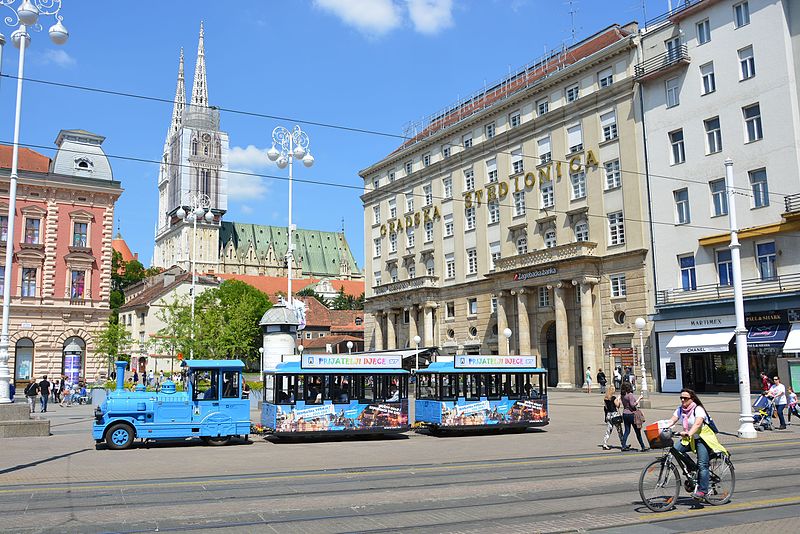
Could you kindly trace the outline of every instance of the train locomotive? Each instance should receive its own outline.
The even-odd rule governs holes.
[[[116,362],[117,372],[116,388],[96,410],[92,433],[97,445],[105,442],[108,448],[116,450],[129,448],[135,439],[150,440],[171,440],[196,437],[212,445],[224,445],[237,436],[246,440],[250,432],[249,400],[242,397],[244,363],[239,360],[189,360],[182,364],[187,370],[186,392],[178,392],[174,383],[169,380],[163,382],[159,392],[147,392],[141,385],[137,391],[128,391],[124,389],[125,362]]]

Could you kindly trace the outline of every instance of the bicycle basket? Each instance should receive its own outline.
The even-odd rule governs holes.
[[[658,423],[654,423],[645,427],[645,434],[651,448],[656,449],[662,449],[671,447],[674,443],[671,431],[659,427]]]

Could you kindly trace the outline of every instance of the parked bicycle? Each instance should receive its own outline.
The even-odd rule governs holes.
[[[676,449],[673,438],[679,434],[665,428],[660,434],[658,444],[650,443],[655,448],[666,448],[664,455],[648,464],[642,471],[639,482],[639,492],[643,502],[652,512],[663,512],[674,508],[677,502],[681,486],[690,494],[696,490],[698,475],[698,464],[687,454]],[[735,474],[734,467],[729,455],[720,453],[711,453],[709,467],[710,474],[709,489],[704,500],[712,505],[722,505],[729,502],[734,491],[735,483]]]

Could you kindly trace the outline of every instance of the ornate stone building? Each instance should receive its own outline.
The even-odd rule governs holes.
[[[95,352],[96,335],[108,323],[114,210],[114,206],[122,191],[120,182],[114,179],[109,162],[101,147],[104,137],[81,130],[62,130],[55,141],[58,148],[54,159],[24,148],[20,149],[19,172],[14,231],[9,244],[8,227],[8,203],[11,147],[0,145],[0,265],[5,265],[5,254],[12,250],[14,255],[11,288],[0,288],[11,292],[10,339],[11,358],[9,364],[18,392],[34,376],[67,374],[73,379],[84,378],[92,380],[107,370],[107,361]],[[0,267],[0,282],[5,268]]]
[[[614,25],[570,47],[546,55],[490,87],[464,99],[420,125],[415,136],[390,155],[360,172],[364,185],[366,271],[370,276],[365,312],[365,346],[379,350],[413,346],[413,337],[419,334],[425,347],[439,346],[444,353],[536,354],[550,371],[551,385],[566,387],[583,383],[583,369],[633,364],[634,319],[648,312],[649,271],[646,265],[649,243],[644,185],[640,177],[641,132],[636,121],[634,73],[637,28],[634,24],[622,27]],[[513,332],[508,342],[502,333],[508,327]]]

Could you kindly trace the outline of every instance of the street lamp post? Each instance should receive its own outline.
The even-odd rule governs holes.
[[[354,346],[352,341],[348,341],[346,344],[348,350],[348,354],[351,354],[353,346]]]
[[[506,354],[510,354],[510,337],[512,336],[512,332],[510,328],[505,328],[502,333],[506,339],[506,341],[507,349]]]
[[[43,28],[38,22],[40,15],[53,15],[57,22],[48,31],[51,41],[59,46],[65,43],[70,35],[62,23],[63,18],[60,14],[61,0],[24,0],[16,10],[11,6],[16,0],[0,0],[0,5],[11,10],[13,14],[2,18],[9,27],[18,27],[11,35],[12,44],[19,49],[19,59],[17,81],[15,116],[9,194],[7,235],[2,312],[2,330],[0,334],[0,404],[10,403],[10,371],[8,366],[9,354],[9,332],[11,285],[11,276],[13,267],[14,243],[14,224],[15,218],[21,108],[25,50],[30,43],[29,28],[39,31]],[[5,42],[4,36],[0,41]]]
[[[210,223],[214,221],[214,216],[211,210],[211,200],[208,195],[201,193],[193,193],[190,198],[191,210],[187,213],[181,205],[176,212],[176,218],[191,220],[193,225],[191,266],[192,271],[191,294],[191,328],[190,337],[192,342],[190,346],[190,359],[193,359],[194,352],[195,324],[195,310],[196,288],[197,275],[196,266],[196,241],[197,225],[198,219],[204,218],[206,222]]]
[[[644,340],[643,333],[646,326],[646,319],[640,317],[635,320],[635,325],[639,332],[639,338],[640,344],[639,351],[640,353],[642,381],[641,388],[642,400],[639,405],[643,408],[649,408],[650,406],[648,386],[647,387],[646,370],[644,347]]]
[[[293,158],[300,159],[305,167],[311,167],[314,163],[314,159],[309,150],[309,136],[296,125],[291,131],[281,126],[276,127],[272,132],[273,144],[267,153],[268,158],[276,163],[280,169],[288,167],[289,171],[288,194],[288,225],[286,261],[288,274],[287,279],[287,297],[290,308],[292,305],[292,280],[293,250],[292,235],[295,228],[292,223],[292,196],[293,174]]]
[[[415,344],[415,364],[416,370],[418,373],[419,369],[419,345],[421,341],[421,339],[419,335],[415,335],[413,339],[413,340]]]

